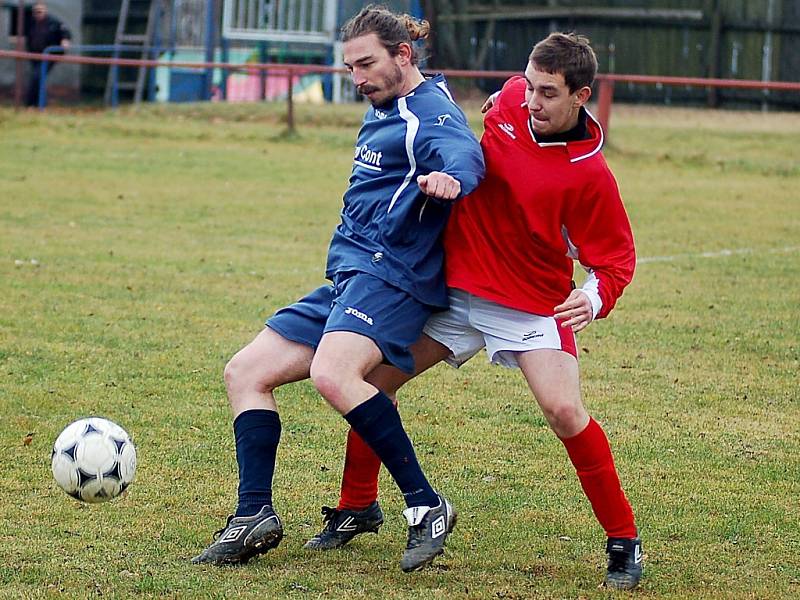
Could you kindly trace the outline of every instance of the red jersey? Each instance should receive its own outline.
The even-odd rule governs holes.
[[[508,80],[484,120],[485,130],[481,141],[486,163],[486,177],[474,192],[455,204],[445,234],[446,277],[448,285],[518,310],[548,316],[566,299],[572,290],[573,259],[577,259],[590,275],[582,288],[591,299],[595,319],[608,314],[632,278],[635,265],[635,253],[632,232],[615,180],[601,153],[604,133],[591,115],[586,122],[589,139],[546,144],[535,141],[525,100],[526,81],[521,76]]]

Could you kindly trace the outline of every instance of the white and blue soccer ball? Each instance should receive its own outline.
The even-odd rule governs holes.
[[[91,503],[105,502],[119,495],[133,482],[136,469],[136,452],[134,444],[125,430],[110,420],[98,417],[90,417],[77,420],[66,427],[55,441],[52,453],[52,472],[57,483],[67,494],[79,500]]]

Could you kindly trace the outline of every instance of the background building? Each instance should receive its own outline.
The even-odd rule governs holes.
[[[429,0],[425,3],[426,13],[434,19],[437,36],[433,58],[436,66],[478,69],[517,69],[524,63],[533,42],[553,31],[575,31],[589,36],[598,55],[601,72],[608,73],[730,78],[772,81],[800,81],[800,2],[795,0],[552,0]],[[709,92],[701,88],[685,88],[626,85],[617,87],[615,98],[628,101],[724,105],[761,104],[765,97],[761,91],[723,90]],[[797,94],[771,92],[766,98],[771,105],[800,108]]]
[[[730,78],[770,81],[800,81],[800,0],[384,0],[389,7],[429,19],[434,24],[427,66],[431,68],[462,68],[482,70],[520,70],[534,42],[552,31],[576,31],[590,37],[598,54],[601,72],[608,73]],[[369,2],[361,0],[160,0],[158,24],[151,42],[163,50],[150,56],[169,61],[289,62],[335,64],[338,54],[336,35],[344,21]],[[222,73],[167,69],[148,75],[145,98],[165,100],[193,100],[239,94],[248,99],[270,98],[281,91],[262,77],[259,81],[224,78]],[[625,84],[616,86],[615,98],[635,102],[800,108],[800,99],[792,93]],[[50,0],[50,12],[71,28],[76,45],[114,44],[123,0]],[[49,86],[50,95],[88,99],[108,98],[109,70],[106,66],[64,66],[55,70]],[[154,0],[130,0],[126,31],[145,33]],[[0,0],[0,48],[12,48],[15,0]],[[15,80],[14,61],[0,61],[0,88],[7,95]],[[138,69],[121,69],[121,98],[130,97]],[[331,77],[321,79],[325,98],[335,97]],[[496,79],[477,82],[484,92],[497,86]],[[141,57],[140,51],[121,55]]]

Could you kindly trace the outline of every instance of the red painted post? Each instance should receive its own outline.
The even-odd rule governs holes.
[[[287,95],[287,127],[289,133],[294,133],[295,129],[293,103],[293,77],[294,71],[292,67],[289,67],[287,71],[288,82]]]
[[[610,126],[611,106],[613,101],[614,81],[607,79],[599,79],[598,102],[598,118],[607,140],[610,130]]]

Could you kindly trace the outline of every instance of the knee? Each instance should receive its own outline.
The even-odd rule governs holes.
[[[557,436],[564,438],[571,437],[578,434],[585,426],[588,417],[586,412],[582,405],[567,402],[553,404],[542,409],[551,428]]]
[[[318,351],[311,363],[310,370],[310,379],[317,390],[323,398],[337,410],[343,414],[350,408],[353,398],[363,393],[364,380],[358,369],[354,364],[343,361],[339,357],[326,352]]]
[[[315,359],[311,365],[310,374],[310,378],[317,391],[328,401],[335,404],[338,398],[342,396],[341,385],[341,373],[336,373],[332,366],[324,361]]]
[[[262,393],[271,391],[275,388],[274,378],[268,368],[260,369],[254,369],[251,363],[244,358],[240,352],[230,359],[224,368],[223,377],[230,401],[234,405],[237,397],[250,392]]]
[[[229,394],[242,386],[242,382],[243,370],[240,366],[240,362],[236,355],[225,364],[223,373],[223,377],[226,389]]]

